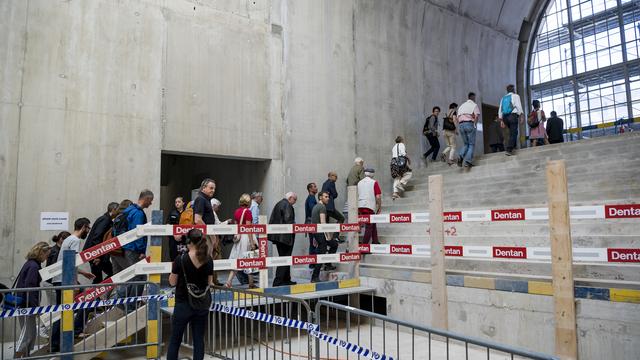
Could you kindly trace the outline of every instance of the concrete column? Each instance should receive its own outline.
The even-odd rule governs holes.
[[[551,247],[552,269],[552,280],[554,303],[555,325],[555,338],[556,354],[562,359],[577,359],[577,347],[576,324],[574,292],[574,285],[572,269],[573,262],[572,257],[572,246],[566,172],[564,160],[549,161],[547,168],[547,184],[549,215],[549,226]]]
[[[442,329],[448,329],[448,303],[446,283],[446,278],[444,244],[443,207],[443,179],[442,175],[429,176],[429,211],[430,235],[431,257],[432,296],[431,300],[432,318],[432,326]]]

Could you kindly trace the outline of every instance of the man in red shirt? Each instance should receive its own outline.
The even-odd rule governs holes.
[[[371,168],[367,168],[365,171],[365,177],[358,182],[358,211],[359,215],[370,215],[380,213],[382,193],[378,182],[373,179],[375,170]],[[377,233],[377,227],[375,223],[365,224],[365,231],[362,243],[367,243],[379,244]]]

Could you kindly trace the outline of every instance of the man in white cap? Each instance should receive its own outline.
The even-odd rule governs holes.
[[[370,215],[380,213],[382,193],[378,182],[373,179],[375,170],[371,168],[367,168],[364,172],[365,177],[358,182],[358,211],[359,215]],[[362,243],[371,243],[378,244],[377,227],[375,223],[368,224],[365,224],[365,231]]]

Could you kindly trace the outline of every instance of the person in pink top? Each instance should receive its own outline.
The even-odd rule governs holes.
[[[545,127],[546,117],[544,112],[541,108],[539,100],[534,100],[532,103],[534,109],[532,111],[529,115],[528,120],[528,124],[530,128],[530,136],[529,136],[532,147],[540,146],[548,144],[546,131]]]

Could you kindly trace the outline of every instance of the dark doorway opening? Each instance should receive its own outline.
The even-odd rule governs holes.
[[[161,185],[160,208],[164,210],[165,218],[174,206],[174,199],[178,196],[183,196],[186,201],[190,201],[196,195],[202,180],[206,178],[210,178],[216,180],[216,192],[214,197],[221,201],[222,205],[218,215],[221,221],[232,218],[233,213],[238,206],[238,200],[243,193],[250,193],[254,191],[262,191],[266,174],[270,164],[269,160],[235,159],[204,156],[163,153],[161,157]]]
[[[508,139],[508,129],[503,129],[499,127],[499,125],[494,122],[498,114],[498,107],[491,105],[483,103],[481,111],[482,112],[481,117],[482,121],[483,131],[484,154],[492,153],[490,145],[495,136],[492,132],[498,131],[502,133],[504,139]]]

